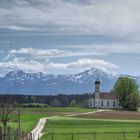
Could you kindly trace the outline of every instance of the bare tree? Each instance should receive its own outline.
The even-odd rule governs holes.
[[[7,123],[11,120],[13,112],[17,109],[15,109],[16,105],[15,101],[12,97],[10,100],[10,96],[4,96],[2,100],[1,98],[0,105],[0,111],[1,121],[3,125],[4,129],[4,140],[6,140],[6,133],[7,127]]]

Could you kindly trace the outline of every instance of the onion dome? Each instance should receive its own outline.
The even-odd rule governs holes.
[[[100,82],[97,77],[97,81],[96,79],[95,84],[100,84]]]

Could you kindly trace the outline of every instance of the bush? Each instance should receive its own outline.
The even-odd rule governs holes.
[[[48,107],[48,105],[47,104],[39,103],[27,103],[20,105],[23,107],[39,107],[37,108],[42,107]]]

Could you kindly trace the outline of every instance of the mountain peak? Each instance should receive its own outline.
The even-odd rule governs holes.
[[[25,72],[21,70],[17,70],[15,71],[11,71],[7,73],[4,77],[13,77],[19,75],[20,76],[24,74],[25,74]]]
[[[110,91],[113,87],[114,84],[119,76],[115,76],[103,71],[96,68],[86,70],[83,72],[71,75],[61,75],[45,74],[41,72],[35,73],[28,73],[24,72],[21,70],[12,71],[8,73],[3,77],[0,80],[0,93],[7,93],[12,94],[10,93],[19,94],[39,94],[43,95],[50,94],[56,94],[60,93],[64,94],[93,93],[94,91],[94,82],[97,78],[98,77],[102,84],[101,85],[101,91],[106,91],[106,92]],[[137,76],[135,79],[138,83],[140,86],[140,81]]]

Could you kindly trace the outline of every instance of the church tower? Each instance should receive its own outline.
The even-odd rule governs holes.
[[[95,82],[95,94],[94,92],[95,96],[95,101],[94,104],[95,102],[95,107],[98,108],[100,107],[100,82],[97,77],[97,80]]]
[[[95,82],[95,94],[96,92],[99,93],[100,91],[100,82],[97,77],[97,80]]]

